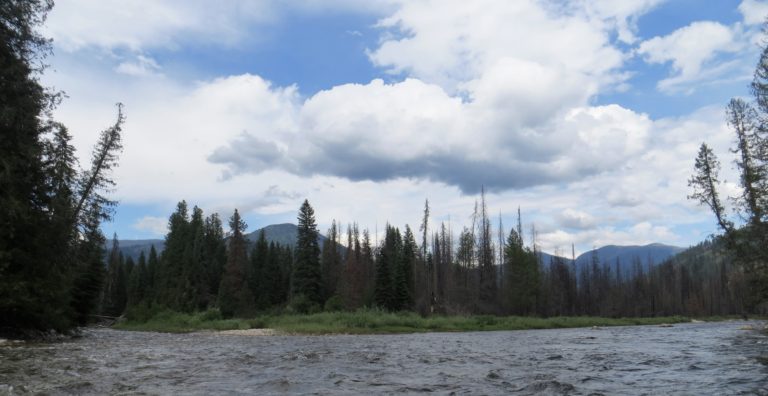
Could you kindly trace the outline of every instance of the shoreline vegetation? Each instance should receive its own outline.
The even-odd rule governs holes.
[[[568,317],[564,316],[544,318],[536,317],[510,316],[502,317],[485,315],[420,317],[417,313],[407,312],[392,313],[378,310],[360,310],[353,312],[328,312],[309,314],[282,314],[257,316],[253,318],[243,318],[223,319],[216,309],[202,312],[190,314],[171,311],[162,311],[145,320],[124,320],[111,327],[118,330],[181,333],[203,331],[220,331],[233,334],[274,335],[286,334],[317,335],[346,334],[390,334],[436,332],[457,332],[548,329],[588,327],[604,327],[646,325],[669,325],[699,321],[720,321],[734,319],[739,317],[722,316],[699,318],[675,316],[635,318],[577,317]],[[252,329],[261,329],[261,332],[246,332]]]

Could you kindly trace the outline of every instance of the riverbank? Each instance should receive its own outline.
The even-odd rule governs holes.
[[[690,322],[691,318],[681,316],[642,318],[566,317],[555,317],[547,318],[511,316],[507,317],[487,316],[433,316],[425,318],[411,312],[391,313],[373,310],[362,310],[354,312],[330,312],[305,315],[293,314],[268,315],[245,319],[222,319],[209,311],[195,314],[187,314],[167,311],[161,312],[145,321],[133,321],[129,320],[118,323],[113,328],[123,330],[166,332],[180,333],[209,330],[215,331],[261,329],[272,330],[264,334],[379,334],[402,333],[488,331],[621,326],[670,324]],[[729,318],[704,318],[711,320],[723,320]]]

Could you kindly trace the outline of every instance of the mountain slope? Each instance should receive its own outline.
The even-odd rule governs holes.
[[[260,232],[264,230],[266,238],[268,242],[275,242],[282,245],[295,246],[298,234],[298,226],[290,223],[279,224],[269,225],[245,235],[246,238],[252,243],[257,240]],[[326,239],[326,237],[320,233],[318,236],[318,243],[322,249],[323,243]]]
[[[594,251],[601,266],[608,263],[615,272],[615,266],[618,259],[622,273],[626,275],[630,275],[635,261],[639,261],[647,271],[648,262],[655,266],[673,257],[686,249],[680,247],[656,243],[642,246],[624,246],[610,245],[599,248]],[[578,272],[582,267],[591,265],[593,253],[593,251],[589,251],[579,255],[576,259],[576,268]],[[548,265],[556,256],[542,252],[541,257],[544,265]],[[570,266],[574,260],[568,258],[561,258]]]
[[[253,243],[258,239],[259,233],[262,229],[265,231],[265,236],[268,242],[275,242],[282,245],[295,246],[298,233],[298,226],[288,223],[269,225],[245,235],[249,243]],[[137,260],[142,250],[148,258],[151,246],[154,245],[158,255],[164,250],[165,242],[163,239],[148,239],[144,240],[118,240],[119,248],[125,258],[130,257]],[[317,237],[319,245],[322,249],[323,243],[327,238],[321,234]],[[108,241],[105,248],[107,256],[111,246],[111,241]]]

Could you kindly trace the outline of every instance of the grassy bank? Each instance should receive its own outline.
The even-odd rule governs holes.
[[[435,316],[424,318],[414,313],[391,313],[373,310],[363,310],[354,312],[330,312],[307,315],[284,314],[259,316],[251,319],[222,319],[216,310],[193,314],[163,311],[144,321],[129,320],[114,325],[115,329],[130,330],[172,332],[187,332],[203,330],[224,330],[262,328],[270,328],[281,332],[301,334],[369,334],[392,333],[478,331],[541,329],[605,326],[649,325],[689,322],[689,318],[679,316],[646,318],[559,317],[545,318],[532,317],[460,316]]]

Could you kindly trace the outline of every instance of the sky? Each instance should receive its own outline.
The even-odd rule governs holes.
[[[381,235],[386,223],[419,230],[425,199],[429,199],[431,232],[444,222],[456,233],[471,223],[474,206],[484,188],[495,227],[500,219],[508,231],[520,208],[527,242],[536,228],[536,244],[546,252],[584,252],[595,246],[664,243],[689,247],[718,232],[708,210],[687,199],[694,158],[702,141],[711,145],[723,164],[723,194],[734,196],[740,192],[729,152],[733,137],[724,120],[724,107],[732,97],[749,97],[748,86],[765,38],[760,28],[768,15],[768,0],[632,0],[477,0],[370,1],[338,0],[231,0],[216,2],[200,0],[59,0],[42,30],[54,42],[42,82],[68,95],[53,115],[69,128],[83,166],[100,131],[115,122],[117,101],[125,104],[124,148],[113,176],[118,186],[110,195],[119,201],[113,222],[103,224],[104,233],[124,239],[163,238],[169,217],[180,199],[228,219],[237,207],[252,230],[274,223],[293,222],[304,198],[313,205],[321,232],[335,220],[344,225],[353,222]]]

